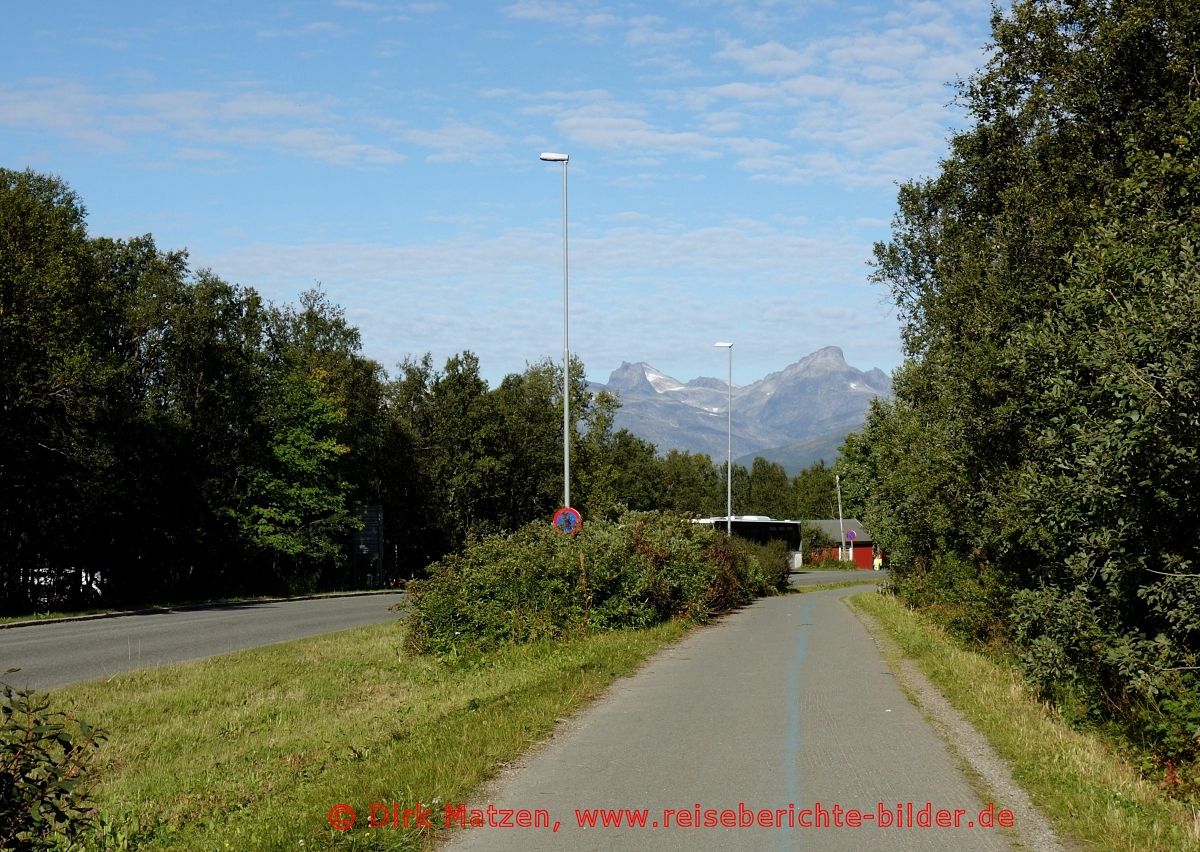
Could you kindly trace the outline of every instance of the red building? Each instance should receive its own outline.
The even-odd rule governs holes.
[[[812,563],[827,559],[839,559],[837,542],[844,541],[845,547],[849,550],[851,559],[857,568],[868,570],[873,569],[874,551],[874,542],[872,537],[856,518],[847,518],[840,521],[836,519],[804,520],[803,524],[818,528],[827,538],[835,542],[835,547],[818,549],[813,553],[802,551],[801,563]]]

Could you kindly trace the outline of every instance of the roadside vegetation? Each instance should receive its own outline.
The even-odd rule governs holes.
[[[1039,698],[1017,665],[973,650],[942,627],[936,618],[910,609],[891,595],[867,594],[849,597],[850,604],[873,618],[965,718],[988,739],[995,751],[1010,765],[1014,776],[1063,838],[1081,841],[1094,850],[1165,852],[1200,850],[1200,816],[1194,808],[1173,799],[1163,786],[1145,778],[1137,766],[1115,752],[1102,736],[1075,729],[1063,713]]]
[[[890,289],[902,320],[907,360],[894,376],[895,400],[875,404],[861,433],[846,442],[840,463],[845,493],[887,554],[897,595],[958,635],[1017,663],[1034,693],[1084,730],[1102,731],[1150,781],[1192,807],[1200,807],[1200,386],[1200,75],[1200,3],[1147,0],[1020,0],[993,17],[993,50],[985,66],[957,89],[971,126],[955,136],[936,176],[903,184],[890,240],[875,247],[875,279]]]
[[[0,849],[33,850],[66,848],[93,837],[97,819],[91,795],[94,778],[89,771],[93,755],[106,739],[106,733],[70,714],[52,708],[49,696],[28,690],[19,690],[0,683],[0,808]]]
[[[803,566],[802,570],[807,571],[848,571],[859,570],[857,564],[849,560],[839,560],[835,558],[825,558],[812,562],[806,562]]]
[[[562,365],[541,360],[489,387],[476,356],[465,350],[438,367],[429,355],[400,363],[390,373],[362,353],[360,333],[319,287],[302,295],[298,304],[272,304],[250,285],[231,284],[209,269],[191,269],[186,252],[160,249],[150,234],[121,240],[88,235],[83,201],[57,176],[0,169],[0,334],[4,335],[0,376],[0,444],[6,451],[0,488],[0,616],[120,608],[201,599],[385,586],[424,574],[426,566],[485,536],[509,533],[558,509],[562,484]],[[570,365],[574,505],[587,520],[616,520],[624,511],[661,509],[701,516],[725,512],[725,472],[706,455],[672,451],[660,457],[652,444],[613,426],[618,399],[588,391],[582,362]],[[828,516],[832,472],[821,463],[791,480],[781,466],[760,459],[733,469],[733,493],[738,512],[796,518]]]
[[[58,768],[43,785],[25,784],[27,805],[0,808],[0,825],[11,824],[48,849],[66,848],[68,839],[94,849],[424,848],[434,838],[430,830],[370,827],[370,805],[432,806],[437,816],[549,733],[555,724],[693,625],[787,586],[787,547],[751,545],[670,513],[629,513],[618,523],[595,521],[571,538],[544,523],[530,524],[512,535],[485,538],[431,568],[429,579],[413,583],[407,620],[146,671],[55,691],[54,700],[83,735],[108,738],[97,752],[92,738],[78,757],[61,748],[41,763]],[[14,754],[32,737],[52,738],[60,734],[33,721],[4,731]],[[42,811],[89,816],[69,838],[57,824],[31,816]],[[327,815],[339,803],[353,807],[359,820],[348,832],[332,829]]]
[[[677,619],[645,630],[609,631],[502,647],[472,654],[418,654],[403,649],[405,628],[392,622],[185,664],[138,672],[55,691],[55,700],[106,729],[108,740],[98,754],[94,770],[103,841],[91,844],[96,849],[418,849],[431,839],[426,832],[368,828],[369,804],[427,805],[463,801],[471,790],[545,736],[559,719],[594,698],[616,678],[631,673],[647,655],[685,632],[686,623]],[[355,827],[346,833],[332,830],[326,815],[336,803],[351,805],[359,816]]]
[[[628,513],[620,523],[596,522],[585,526],[579,534],[570,538],[545,523],[531,524],[511,536],[485,539],[431,567],[429,579],[410,584],[411,644],[419,650],[442,653],[491,648],[500,644],[562,638],[591,631],[646,627],[678,617],[702,622],[757,597],[785,590],[788,578],[787,549],[782,543],[757,547],[676,515],[664,513]]]
[[[512,756],[562,712],[682,629],[677,618],[701,619],[773,586],[771,559],[629,511],[724,512],[723,471],[706,455],[667,453],[613,425],[619,399],[587,391],[582,363],[569,366],[577,502],[587,521],[580,539],[551,538],[546,523],[561,490],[561,366],[542,361],[490,388],[469,351],[436,368],[429,356],[400,364],[394,378],[361,353],[359,333],[319,289],[284,307],[157,247],[150,235],[120,241],[87,235],[83,202],[57,177],[0,169],[1,409],[0,609],[4,614],[347,587],[422,575],[409,642],[423,657],[400,651],[395,631],[355,633],[361,649],[311,642],[300,659],[272,649],[187,668],[198,680],[178,693],[152,671],[69,691],[71,711],[112,733],[99,753],[102,809],[114,849],[181,841],[203,848],[291,845],[291,815],[317,826],[336,796],[461,796],[448,773],[513,708]],[[875,278],[893,294],[908,358],[894,377],[895,400],[877,403],[838,461],[848,503],[885,551],[897,595],[960,639],[1015,665],[1058,718],[1109,738],[1150,785],[1200,809],[1200,166],[1200,4],[1183,0],[1019,0],[993,16],[993,51],[957,94],[971,126],[955,136],[936,176],[902,185],[890,240],[876,246]],[[738,511],[797,518],[825,516],[832,471],[819,464],[795,479],[761,459],[733,474]],[[365,558],[353,545],[368,506],[383,507],[382,558]],[[432,775],[389,774],[387,763],[409,754],[428,761]],[[418,748],[408,739],[423,721],[409,705],[442,722]],[[1127,808],[1125,782],[1117,778],[1109,809]],[[395,716],[367,716],[379,702]]]

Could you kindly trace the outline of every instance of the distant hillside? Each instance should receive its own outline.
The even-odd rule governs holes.
[[[840,447],[850,432],[839,431],[796,442],[787,446],[765,449],[736,458],[734,462],[748,468],[753,464],[754,458],[759,456],[782,465],[790,477],[794,476],[806,468],[823,459],[830,467],[837,457]]]
[[[826,347],[752,384],[733,388],[733,449],[736,460],[763,454],[794,472],[822,457],[831,463],[845,435],[860,428],[872,397],[891,397],[891,379],[879,369],[861,371],[847,364],[839,347]],[[625,363],[612,373],[606,385],[592,385],[619,395],[622,405],[616,417],[616,425],[656,444],[660,452],[676,449],[706,453],[718,460],[726,455],[728,385],[721,379],[702,377],[683,383],[646,363]]]

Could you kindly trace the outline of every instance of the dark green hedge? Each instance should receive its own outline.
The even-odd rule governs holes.
[[[702,621],[786,585],[786,562],[714,530],[665,513],[628,513],[617,523],[600,521],[589,523],[572,539],[544,522],[532,523],[510,535],[488,537],[431,566],[428,579],[412,583],[410,643],[417,649],[441,654],[454,649],[481,649],[512,642],[527,642],[597,630],[646,627],[678,616]]]

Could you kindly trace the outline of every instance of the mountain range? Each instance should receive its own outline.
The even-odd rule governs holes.
[[[735,460],[746,465],[756,454],[780,463],[792,474],[822,458],[831,463],[846,435],[860,427],[873,397],[892,397],[891,378],[878,368],[865,372],[848,365],[840,348],[830,346],[817,351],[749,385],[732,388],[732,440]],[[654,443],[661,453],[673,449],[706,453],[719,463],[726,457],[729,387],[723,379],[700,377],[684,383],[643,362],[624,363],[611,374],[606,384],[592,383],[593,390],[605,389],[620,397],[621,403],[615,425]]]

